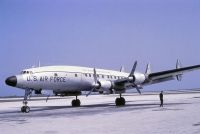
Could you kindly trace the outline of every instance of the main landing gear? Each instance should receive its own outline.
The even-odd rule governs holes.
[[[23,106],[21,108],[21,112],[25,113],[29,113],[30,109],[27,105],[28,103],[28,99],[31,95],[32,94],[32,90],[28,89],[27,90],[26,88],[23,102]]]
[[[115,102],[116,106],[124,106],[126,102],[125,100],[121,95],[121,93],[119,98],[116,98]]]
[[[25,103],[25,105],[21,107],[21,112],[25,113],[29,113],[30,109],[31,108],[27,106],[27,102],[24,103],[23,101],[24,105]]]
[[[71,105],[72,103],[72,107],[79,107],[81,103],[79,99],[78,100],[76,95],[76,99],[72,100]]]

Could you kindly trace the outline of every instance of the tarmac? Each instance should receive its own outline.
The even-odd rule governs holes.
[[[171,94],[164,94],[164,108],[159,108],[159,100],[158,93],[137,95],[139,94],[126,94],[122,96],[126,99],[126,106],[119,107],[115,106],[115,99],[119,95],[92,95],[88,97],[84,96],[77,97],[81,100],[81,107],[71,107],[71,100],[76,97],[52,97],[47,103],[45,97],[33,97],[29,102],[29,106],[31,109],[30,113],[21,113],[20,109],[22,105],[22,98],[0,98],[0,128],[1,134],[52,134],[200,134],[200,93],[196,92],[190,93],[191,92],[183,93],[178,92]]]

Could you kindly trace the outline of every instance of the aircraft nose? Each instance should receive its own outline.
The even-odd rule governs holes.
[[[10,76],[12,77],[8,77],[5,81],[5,82],[7,85],[15,87],[17,84],[17,77],[15,76]]]

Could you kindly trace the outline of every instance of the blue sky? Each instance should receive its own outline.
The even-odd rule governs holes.
[[[200,58],[199,54],[200,46],[200,1],[198,0],[114,0],[22,0],[0,0],[0,43],[1,47],[0,52],[1,67],[0,76],[0,96],[9,95],[23,95],[22,90],[6,86],[4,81],[7,76],[18,74],[23,68],[29,68],[37,64],[39,59],[42,65],[73,65],[95,67],[118,70],[122,64],[126,67],[126,71],[130,71],[135,60],[138,60],[138,71],[144,72],[146,64],[150,61],[153,72],[175,68],[176,59],[179,58],[184,66],[200,64]],[[200,71],[185,74],[182,82],[172,81],[166,83],[155,85],[145,87],[145,90],[150,90],[192,88],[200,87]]]

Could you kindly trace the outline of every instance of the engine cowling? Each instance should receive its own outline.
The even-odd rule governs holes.
[[[132,82],[137,85],[137,84],[141,84],[146,80],[146,76],[144,74],[140,74],[138,73],[136,74],[132,75],[134,76],[129,77],[130,82]]]
[[[97,83],[98,83],[98,86],[95,88],[98,89],[99,93],[104,93],[104,92],[108,93],[112,93],[113,83],[110,81],[99,80]]]

